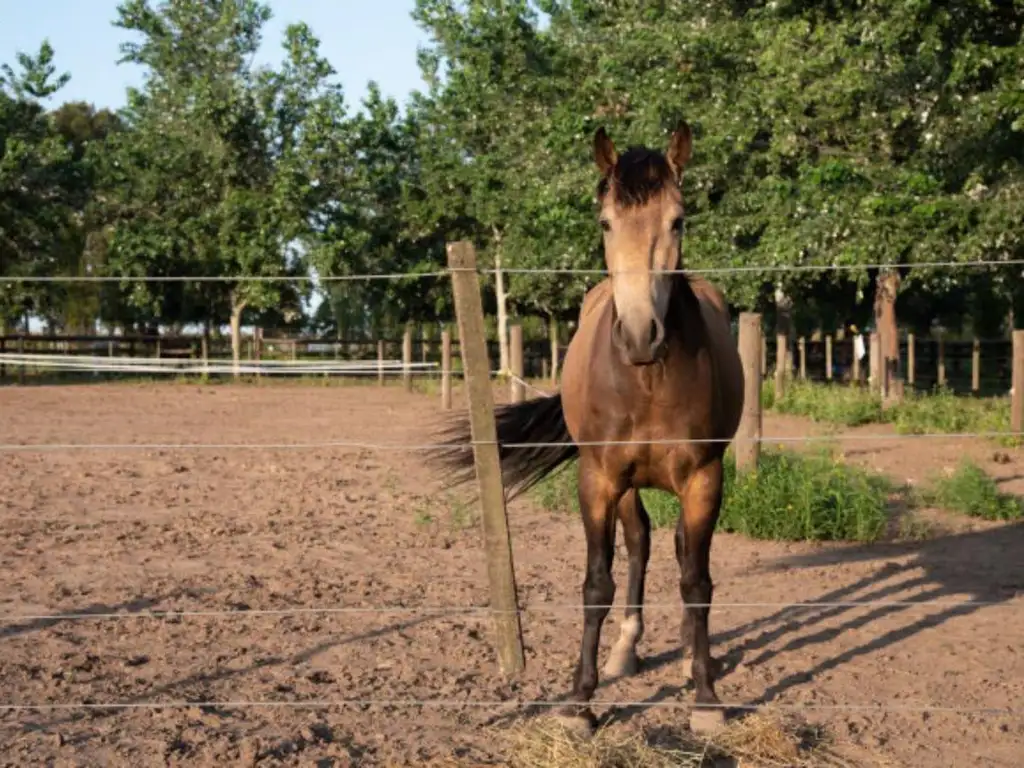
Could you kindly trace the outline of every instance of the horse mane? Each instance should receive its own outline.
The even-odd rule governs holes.
[[[626,208],[642,206],[648,202],[667,186],[675,183],[675,178],[667,159],[662,153],[643,147],[630,147],[621,155],[609,173],[603,176],[598,185],[598,199],[603,200],[610,190],[614,193],[616,202],[621,206]]]

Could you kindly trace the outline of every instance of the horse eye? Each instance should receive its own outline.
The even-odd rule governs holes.
[[[611,227],[610,222],[606,219],[601,219],[600,224],[601,228],[606,232],[610,231]]]
[[[672,224],[672,231],[678,234],[682,232],[684,227],[684,221],[682,217],[677,217]]]

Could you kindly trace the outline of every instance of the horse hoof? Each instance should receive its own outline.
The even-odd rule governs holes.
[[[635,675],[639,671],[640,665],[639,659],[636,653],[632,649],[628,649],[621,652],[612,651],[602,671],[603,675],[607,677],[625,677]]]
[[[724,728],[726,721],[724,710],[717,708],[696,708],[691,712],[690,719],[690,728],[692,732],[696,734],[709,735],[713,734]]]
[[[580,714],[575,714],[555,713],[551,719],[571,735],[584,740],[591,738],[593,736],[596,726],[596,720],[592,713],[588,710]]]

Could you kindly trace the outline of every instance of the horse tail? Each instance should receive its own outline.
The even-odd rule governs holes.
[[[495,417],[503,482],[508,500],[515,498],[533,487],[565,463],[578,455],[578,450],[569,433],[563,414],[561,394],[501,406],[495,409]],[[451,488],[467,482],[475,477],[474,455],[470,447],[472,439],[468,415],[460,415],[443,434],[447,446],[433,456],[430,463],[449,475],[446,487]]]

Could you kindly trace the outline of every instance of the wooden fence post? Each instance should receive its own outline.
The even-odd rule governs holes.
[[[449,329],[445,328],[442,332],[441,337],[441,345],[442,349],[441,362],[441,398],[443,410],[451,410],[452,406],[451,355],[451,333]]]
[[[483,312],[475,249],[468,240],[447,244],[448,265],[452,272],[452,281],[467,395],[476,474],[478,483],[499,666],[505,675],[513,675],[523,670],[525,663],[511,544],[506,511],[495,420],[489,357],[486,345]]]
[[[979,338],[975,337],[972,346],[972,392],[977,395],[980,391],[980,377],[981,355],[981,343]]]
[[[202,366],[203,372],[201,377],[204,383],[208,382],[209,378],[209,344],[208,337],[204,334],[201,340],[201,350]]]
[[[1011,423],[1011,431],[1019,433],[1024,432],[1024,330],[1014,330],[1012,334],[1012,352],[1013,356],[1012,369]]]
[[[550,378],[552,387],[557,387],[558,383],[559,361],[559,331],[557,321],[552,316],[549,320],[550,363]]]
[[[403,380],[405,391],[412,392],[412,372],[411,367],[413,350],[412,323],[406,325],[403,338],[403,350],[402,354],[403,368]]]
[[[831,334],[827,334],[825,337],[825,360],[826,372],[825,370],[826,381],[833,381],[833,338]]]
[[[25,354],[25,340],[23,336],[19,336],[17,343],[17,350],[18,354],[21,358],[21,362],[19,368],[18,381],[19,385],[24,385],[26,377],[27,367],[24,356]]]
[[[385,383],[384,358],[385,352],[385,342],[382,340],[378,340],[377,345],[378,377],[378,385],[383,387]]]
[[[943,387],[946,382],[945,351],[944,337],[940,335],[937,342],[937,381],[939,387]]]
[[[913,333],[908,333],[907,338],[907,384],[913,392],[915,381],[916,366],[915,349],[915,337]]]
[[[519,323],[511,326],[509,330],[510,344],[510,367],[512,375],[510,379],[510,399],[512,403],[521,403],[525,398],[525,393],[522,381],[524,373],[523,348],[523,338],[522,327]]]
[[[806,338],[802,336],[798,339],[799,372],[799,378],[802,380],[806,380],[807,376],[806,353]]]
[[[738,473],[755,469],[759,460],[761,434],[762,430],[761,393],[762,374],[761,369],[761,317],[760,313],[742,312],[739,319],[739,336],[738,343],[744,375],[744,403],[736,443],[736,465]]]
[[[861,381],[861,359],[857,353],[857,339],[861,334],[856,334],[851,337],[852,361],[851,383],[856,386],[859,386]]]
[[[776,401],[780,400],[784,397],[787,381],[790,375],[789,342],[788,334],[782,333],[776,333],[776,353],[775,357],[776,361],[775,377],[775,395]]]
[[[872,391],[883,393],[882,370],[882,360],[880,335],[876,332],[871,332],[869,339],[869,367],[868,371],[869,381],[869,387]]]

